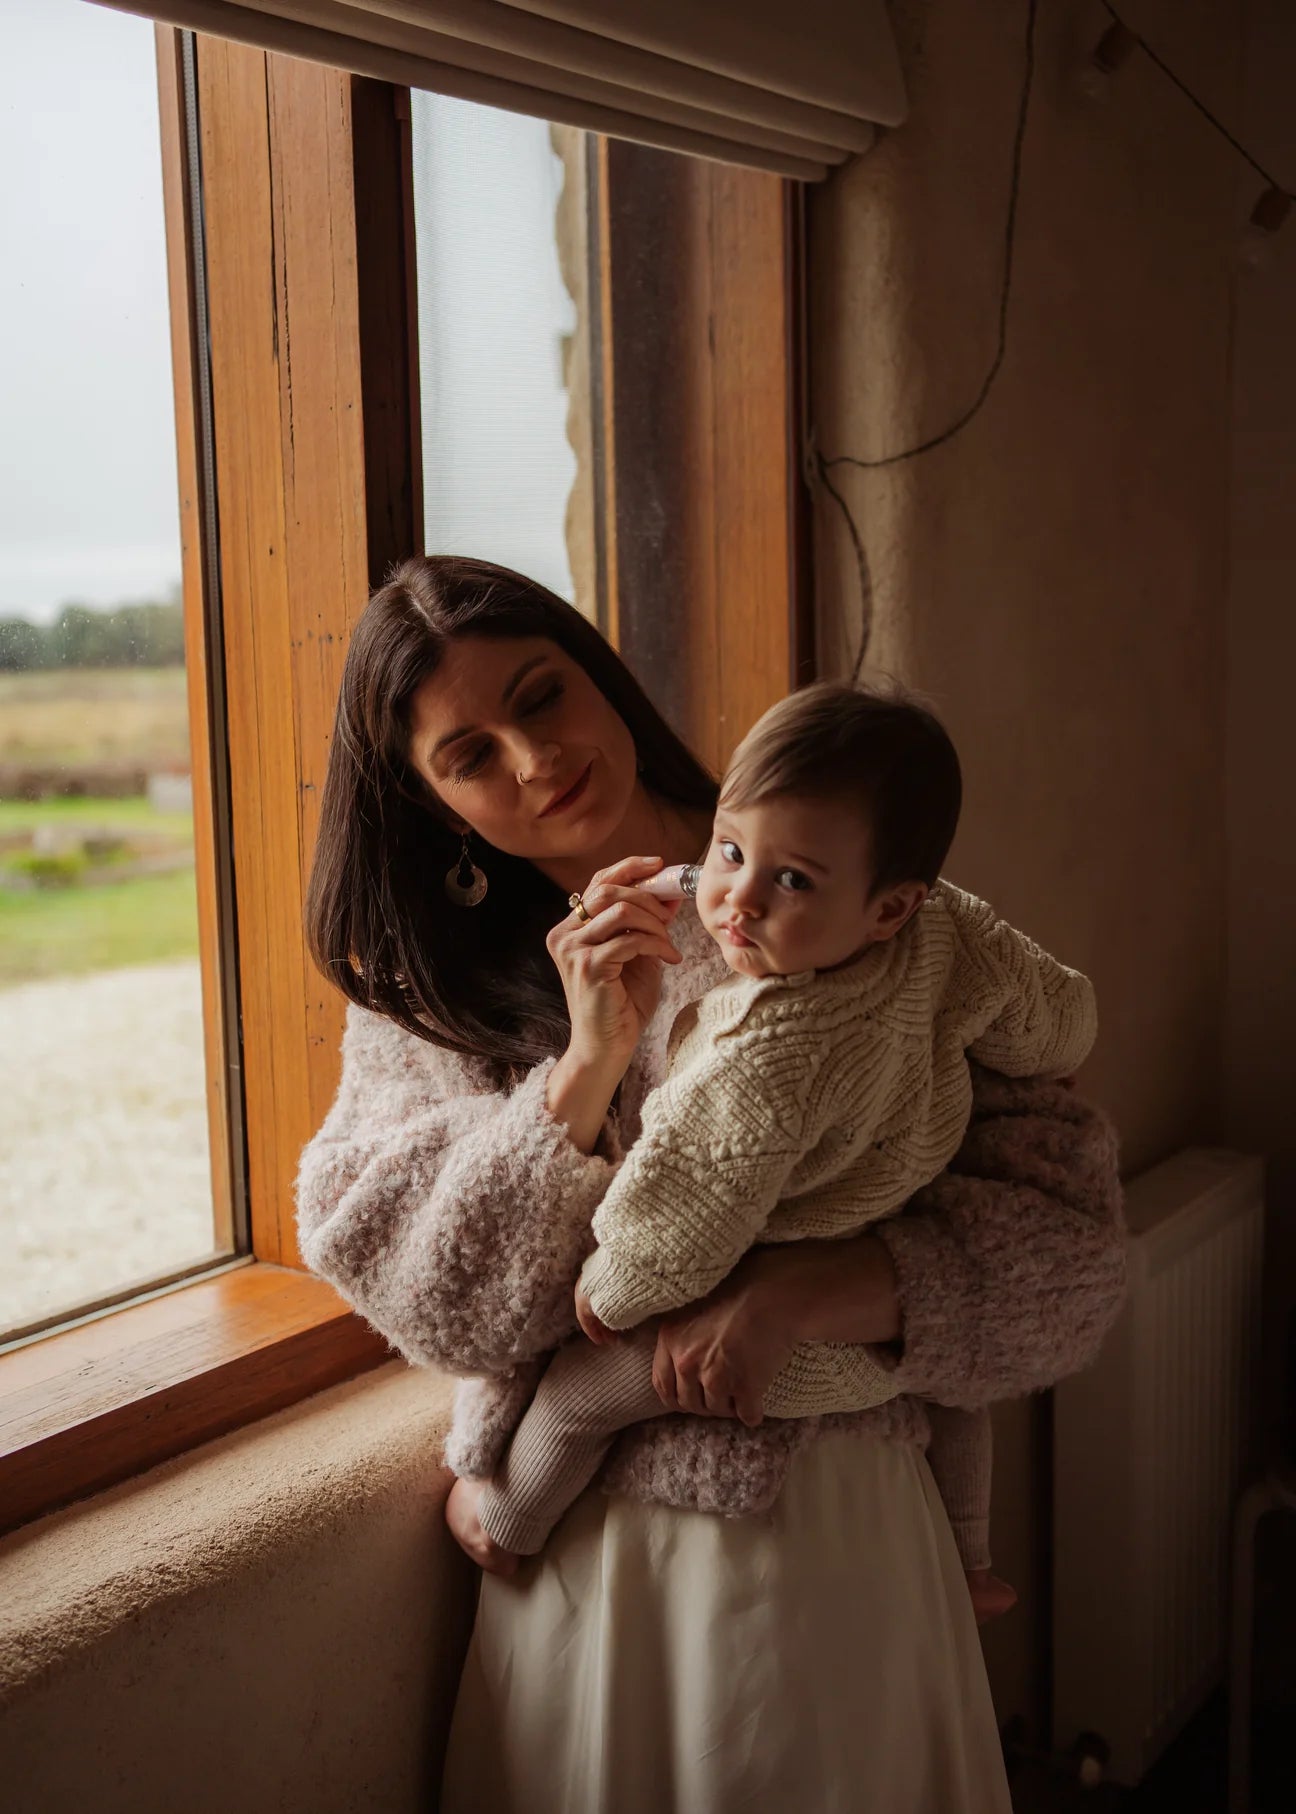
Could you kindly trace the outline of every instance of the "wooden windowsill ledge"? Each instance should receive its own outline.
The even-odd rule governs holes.
[[[57,1507],[139,1474],[156,1464],[391,1359],[388,1346],[351,1311],[328,1285],[304,1273],[254,1262],[0,1355],[0,1532],[9,1531]]]

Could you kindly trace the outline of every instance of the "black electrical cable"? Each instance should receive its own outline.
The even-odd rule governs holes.
[[[818,458],[821,475],[828,469],[844,464],[870,471],[888,467],[919,456],[949,441],[971,422],[987,400],[1005,358],[1024,137],[1033,82],[1035,59],[1035,35],[1039,0],[1028,0],[1024,71],[1013,147],[1009,195],[1005,227],[996,352],[973,403],[953,422],[938,433],[900,451],[871,459],[845,455]]]
[[[1025,64],[1015,132],[1004,242],[996,350],[976,397],[966,410],[943,430],[905,449],[873,458],[842,455],[828,457],[815,449],[812,456],[818,477],[842,513],[853,546],[861,592],[861,632],[851,679],[857,680],[865,659],[872,631],[873,585],[864,542],[848,502],[828,476],[832,468],[845,465],[862,470],[879,470],[913,459],[950,441],[975,418],[986,401],[1003,366],[1007,347],[1007,326],[1012,281],[1023,147],[1034,74],[1038,0],[1028,0],[1025,45]],[[1220,135],[1274,191],[1291,200],[1291,195],[1197,96],[1138,31],[1130,26],[1110,0],[1101,1],[1114,23],[1128,31],[1148,57]]]

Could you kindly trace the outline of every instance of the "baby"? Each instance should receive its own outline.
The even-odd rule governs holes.
[[[957,825],[962,793],[958,755],[933,714],[909,699],[821,684],[793,695],[768,711],[738,748],[723,782],[707,857],[695,877],[697,913],[734,973],[675,1020],[667,1079],[645,1100],[641,1132],[593,1219],[596,1242],[576,1289],[577,1316],[586,1335],[554,1356],[493,1482],[457,1482],[446,1515],[456,1537],[478,1561],[507,1573],[517,1555],[538,1552],[557,1519],[591,1480],[618,1430],[664,1412],[651,1378],[654,1343],[647,1336],[609,1346],[611,1335],[707,1296],[753,1244],[847,1237],[896,1212],[956,1156],[973,1106],[968,1056],[1009,1076],[1068,1075],[1086,1058],[1097,1030],[1092,986],[996,917],[990,906],[938,879]],[[980,1618],[1012,1604],[1012,1590],[989,1575],[988,1507],[990,1463],[988,1415],[933,1408],[932,1460]],[[895,1396],[889,1372],[864,1346],[822,1343],[799,1346],[765,1393],[764,1414],[788,1419],[869,1408]]]

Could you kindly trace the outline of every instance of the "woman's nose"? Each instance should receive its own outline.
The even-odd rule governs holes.
[[[553,777],[561,758],[560,745],[550,742],[538,742],[522,737],[513,749],[514,764],[518,780],[523,784],[536,780],[546,780]]]

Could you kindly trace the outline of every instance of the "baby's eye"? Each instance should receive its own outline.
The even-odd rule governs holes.
[[[742,861],[742,854],[740,849],[732,840],[722,840],[719,845],[720,852],[726,862],[736,866],[741,865]]]
[[[490,745],[481,745],[470,751],[452,769],[450,779],[456,782],[463,782],[472,778],[483,769],[490,753]]]
[[[793,868],[785,868],[778,872],[775,879],[778,886],[793,891],[807,891],[813,888],[813,884],[810,878],[802,872]]]

